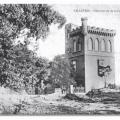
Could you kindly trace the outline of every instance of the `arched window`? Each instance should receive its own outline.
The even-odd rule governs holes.
[[[77,46],[75,39],[73,42],[73,51],[76,52],[77,51],[76,44]]]
[[[81,42],[78,42],[78,51],[81,51],[82,49],[82,47]]]
[[[107,43],[107,52],[111,52],[112,51],[112,47],[110,39]]]
[[[95,41],[95,51],[99,51],[99,40],[97,38]]]
[[[101,51],[105,51],[105,41],[104,38],[101,42]]]
[[[88,38],[88,50],[93,50],[93,41],[91,37],[89,40]]]

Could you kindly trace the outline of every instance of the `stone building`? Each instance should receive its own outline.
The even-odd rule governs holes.
[[[92,89],[97,89],[101,88],[106,87],[109,85],[114,85],[115,83],[115,67],[114,48],[114,37],[116,33],[114,30],[112,30],[96,27],[88,26],[87,23],[87,18],[81,18],[82,25],[80,26],[76,26],[72,24],[67,24],[65,27],[65,52],[66,54],[73,66],[75,71],[75,79],[77,82],[77,86],[83,86],[86,93]]]

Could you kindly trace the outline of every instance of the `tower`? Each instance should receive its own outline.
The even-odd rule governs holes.
[[[116,33],[115,30],[111,30],[103,28],[101,28],[90,26],[87,25],[87,18],[81,18],[82,25],[77,27],[71,24],[67,24],[65,28],[65,42],[66,40],[65,47],[65,52],[74,68],[76,74],[74,79],[77,81],[77,85],[79,86],[83,86],[85,90],[85,92],[87,92],[92,89],[97,89],[102,88],[111,84],[114,84],[115,82],[115,67],[114,48],[114,37]]]

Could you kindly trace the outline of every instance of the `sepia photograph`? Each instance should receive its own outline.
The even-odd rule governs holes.
[[[77,115],[81,116],[84,115],[88,116],[93,115],[120,115],[120,43],[120,5],[116,4],[50,4],[37,3],[33,4],[14,4],[0,4],[0,115],[3,116],[9,115],[18,116],[26,116],[35,115],[39,116],[43,115],[45,116],[50,115],[54,116],[59,115]]]

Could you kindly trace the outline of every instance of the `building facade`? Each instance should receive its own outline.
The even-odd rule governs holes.
[[[76,26],[71,24],[67,24],[65,27],[65,52],[70,61],[74,68],[75,74],[75,79],[77,82],[77,86],[83,86],[86,93],[92,89],[97,89],[101,88],[106,87],[109,85],[111,85],[115,84],[115,67],[114,48],[114,37],[116,33],[114,30],[104,29],[105,28],[92,27],[87,25],[87,18],[81,18],[82,25],[80,26]]]

